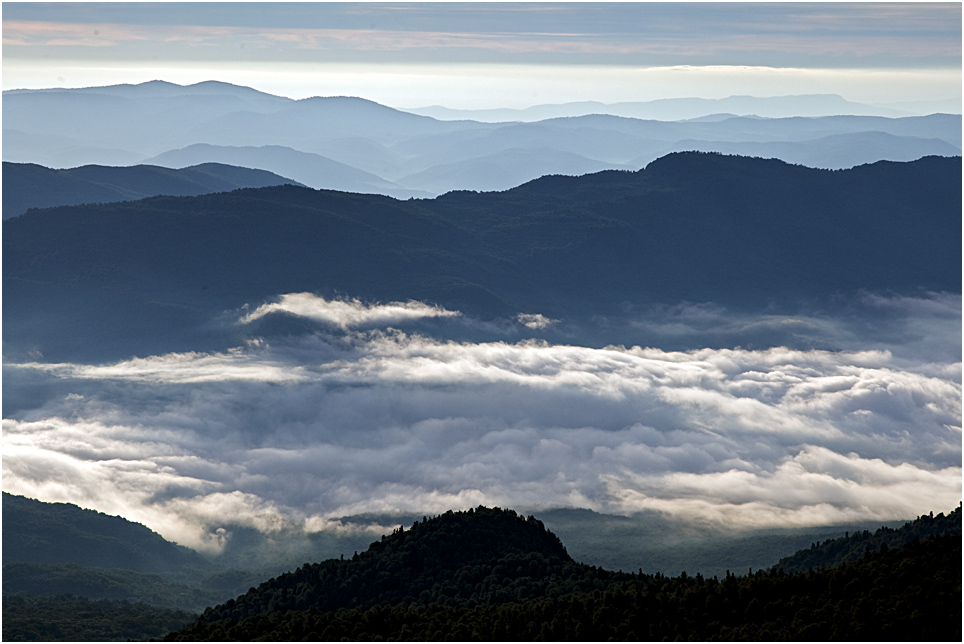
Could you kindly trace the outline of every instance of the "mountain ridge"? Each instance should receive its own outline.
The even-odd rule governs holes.
[[[4,161],[3,172],[6,185],[3,191],[3,219],[19,216],[29,209],[136,200],[159,195],[178,196],[194,196],[215,192],[224,192],[247,187],[262,187],[285,184],[303,185],[293,180],[267,171],[212,162],[198,164],[176,169],[146,164],[119,167],[90,165],[58,170],[34,164],[19,164]]]
[[[69,563],[104,568],[119,568],[148,573],[171,572],[186,568],[207,568],[209,563],[194,551],[167,541],[147,527],[118,516],[112,516],[66,503],[43,503],[37,500],[3,492],[2,506],[3,516],[3,563]]]
[[[53,355],[70,346],[93,351],[109,346],[126,353],[149,336],[171,351],[175,347],[197,349],[198,332],[232,343],[243,342],[248,330],[235,325],[211,327],[212,320],[246,304],[255,305],[285,293],[310,292],[329,298],[344,294],[372,301],[421,300],[492,320],[533,308],[553,318],[574,318],[620,311],[621,303],[708,301],[735,307],[753,307],[856,292],[960,292],[960,158],[931,157],[908,163],[882,162],[841,171],[816,170],[772,160],[680,152],[657,160],[641,172],[607,171],[582,177],[546,176],[501,193],[455,192],[433,199],[395,200],[391,198],[280,186],[193,197],[156,197],[136,202],[39,210],[4,222],[5,350],[16,356],[19,344]],[[76,316],[65,329],[45,310],[70,305]],[[128,312],[132,319],[104,317],[104,311]],[[81,333],[91,334],[83,345],[69,340]]]
[[[736,108],[750,99],[741,96],[693,113],[675,112],[669,120],[646,120],[643,114],[617,116],[578,113],[548,114],[538,121],[493,123],[469,120],[440,120],[385,105],[357,96],[317,96],[295,100],[213,80],[186,86],[154,81],[143,84],[94,88],[8,91],[4,105],[4,160],[63,168],[89,164],[130,165],[197,144],[231,147],[283,146],[301,153],[317,154],[379,177],[365,190],[402,197],[431,196],[458,189],[501,189],[520,184],[547,172],[581,173],[605,167],[641,166],[680,147],[683,141],[711,141],[729,145],[772,144],[767,153],[795,163],[803,159],[828,168],[878,160],[905,160],[962,149],[960,116],[843,116],[699,118],[706,112],[747,112]],[[856,138],[842,147],[825,137],[876,131],[900,137],[883,146]],[[356,191],[357,185],[331,177],[325,183],[290,177],[314,187]],[[499,163],[521,147],[531,162]],[[563,155],[577,155],[598,165],[563,165]],[[283,176],[291,176],[282,165],[258,166]],[[408,176],[408,194],[389,185]],[[236,162],[212,157],[194,159],[195,163],[209,161]],[[790,100],[782,96],[752,101]],[[808,148],[808,156],[800,157],[800,146]],[[736,146],[720,150],[743,153]],[[420,184],[418,174],[431,172]],[[797,143],[786,150],[779,145]]]

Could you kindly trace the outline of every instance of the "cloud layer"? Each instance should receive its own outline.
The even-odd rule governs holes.
[[[900,519],[956,506],[961,494],[961,367],[958,354],[941,363],[894,356],[902,350],[704,349],[681,351],[615,346],[593,348],[529,340],[518,342],[454,342],[390,330],[343,331],[357,324],[387,323],[401,316],[443,311],[418,304],[365,307],[353,302],[334,303],[311,297],[288,296],[251,314],[282,310],[322,321],[318,334],[256,343],[224,353],[169,354],[102,366],[31,363],[5,366],[7,380],[36,382],[43,402],[3,420],[3,489],[51,501],[69,501],[140,521],[188,546],[217,551],[224,543],[223,526],[234,523],[269,532],[287,527],[313,531],[339,528],[335,518],[365,513],[430,513],[485,503],[533,511],[553,507],[579,507],[622,514],[651,509],[729,529]]]

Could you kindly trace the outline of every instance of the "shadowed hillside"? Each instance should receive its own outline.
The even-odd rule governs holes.
[[[2,501],[3,515],[3,566],[21,562],[40,563],[67,563],[105,568],[118,568],[142,572],[170,572],[178,570],[207,568],[211,565],[194,551],[167,541],[146,527],[117,516],[111,516],[65,503],[46,503],[4,492]]]

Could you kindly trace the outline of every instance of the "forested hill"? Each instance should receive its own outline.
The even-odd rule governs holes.
[[[503,602],[572,590],[570,580],[580,578],[590,567],[574,563],[557,537],[535,518],[518,516],[514,511],[481,507],[463,512],[451,512],[413,524],[409,530],[401,528],[371,544],[368,550],[349,559],[309,564],[264,583],[235,600],[205,611],[200,622],[242,619],[256,613],[308,609],[330,611],[345,608],[368,608],[376,605],[423,604],[445,598],[453,605]],[[582,580],[583,588],[590,590],[594,587]]]
[[[873,532],[866,530],[820,543],[814,543],[810,548],[781,559],[774,568],[788,573],[805,572],[811,569],[830,568],[860,559],[869,551],[886,550],[903,546],[914,541],[937,535],[962,535],[961,505],[946,516],[942,513],[923,515],[899,528],[895,529],[884,526]]]
[[[885,551],[865,553],[864,558],[827,571],[791,574],[774,569],[738,577],[728,573],[725,579],[616,573],[573,562],[557,539],[532,517],[523,518],[510,510],[478,508],[468,512],[451,512],[398,531],[348,560],[334,560],[302,566],[205,613],[191,626],[166,636],[167,641],[435,640],[735,640],[920,640],[959,641],[961,631],[960,536],[938,535]]]
[[[929,157],[910,163],[881,162],[843,171],[816,170],[779,161],[681,152],[664,157],[638,172],[609,171],[580,177],[549,176],[501,193],[451,193],[433,200],[409,200],[281,186],[185,198],[157,197],[134,202],[33,211],[3,223],[4,339],[6,356],[38,350],[49,359],[109,359],[150,352],[204,349],[215,335],[221,346],[236,346],[238,327],[211,328],[211,319],[246,305],[256,306],[283,293],[311,292],[327,297],[346,295],[372,301],[424,300],[488,319],[535,311],[554,318],[576,319],[621,312],[623,304],[711,302],[726,306],[762,306],[775,302],[822,300],[859,292],[961,292],[961,158]]]
[[[111,516],[65,503],[46,503],[4,492],[2,498],[3,532],[3,565],[25,562],[37,564],[60,563],[107,568],[117,568],[142,572],[167,572],[186,569],[201,570],[211,567],[209,563],[194,551],[167,541],[146,527],[117,516]]]

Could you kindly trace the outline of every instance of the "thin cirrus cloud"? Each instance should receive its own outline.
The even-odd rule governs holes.
[[[698,349],[683,351],[614,346],[595,348],[529,340],[518,342],[456,342],[380,329],[361,331],[326,322],[313,334],[250,344],[233,352],[177,354],[105,365],[5,365],[7,378],[39,378],[42,400],[4,420],[3,488],[47,500],[70,501],[137,520],[184,544],[214,552],[223,547],[231,523],[269,532],[285,528],[308,531],[348,529],[336,518],[367,513],[432,513],[484,503],[532,511],[554,507],[580,507],[625,514],[653,509],[673,517],[733,530],[898,519],[956,506],[961,488],[961,365],[954,355],[941,368],[886,350]],[[237,369],[260,369],[276,378],[237,377]],[[200,381],[183,377],[195,370],[209,375]]]

